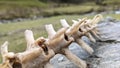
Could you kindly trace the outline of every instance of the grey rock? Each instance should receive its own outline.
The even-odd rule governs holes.
[[[111,44],[110,43],[103,45],[103,43],[101,47],[100,45],[95,51],[94,55],[98,56],[97,57],[87,58],[89,59],[90,67],[91,68],[120,68],[120,52],[119,54],[120,50],[119,47],[120,49],[120,43],[113,43]]]
[[[89,68],[120,68],[120,29],[119,31],[120,25],[120,21],[116,23],[112,23],[111,21],[107,22],[104,22],[99,24],[99,28],[98,28],[101,34],[100,33],[101,41],[98,42],[94,45],[97,45],[95,50],[94,55],[93,53],[94,56],[88,58],[87,60],[89,64]]]
[[[115,23],[109,22],[105,22],[101,24],[100,24],[98,29],[100,32],[100,36],[102,39],[103,40],[113,40],[120,41],[120,29],[119,31],[120,26],[120,22]]]
[[[116,9],[115,14],[120,14],[120,9],[118,10],[117,11]]]
[[[51,63],[52,64],[54,65],[54,68],[79,68],[77,66],[70,61],[64,56],[60,54],[55,55],[50,61]]]
[[[86,60],[88,65],[88,68],[120,68],[120,29],[119,31],[120,27],[120,21],[118,21],[114,20],[111,16],[109,19],[109,17],[99,23],[98,28],[98,29],[100,32],[99,36],[100,36],[101,39],[99,40],[95,43],[90,42],[88,38],[84,37],[82,39],[92,47],[93,47],[94,51],[93,55],[90,55],[83,49],[78,45],[76,43],[72,43],[69,47],[70,51],[80,58]],[[52,57],[51,62],[55,67],[56,68],[78,68],[77,65],[76,65],[67,59],[65,56],[59,54],[57,55],[53,58]]]

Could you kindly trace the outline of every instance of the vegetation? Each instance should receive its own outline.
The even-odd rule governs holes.
[[[40,10],[43,8],[49,6],[47,4],[36,0],[24,0],[26,1],[22,0],[0,0],[0,19],[8,19],[23,18],[29,18],[34,16],[35,15],[40,14]]]
[[[60,27],[61,29],[61,26],[59,22],[60,19],[65,18],[70,24],[72,23],[71,20],[73,19],[77,20],[75,19],[86,17],[85,15],[79,16],[81,15],[61,15],[63,16],[58,16],[47,18],[35,20],[29,21],[20,22],[12,23],[4,24],[0,24],[0,44],[3,44],[6,40],[9,41],[9,51],[18,52],[25,50],[26,44],[24,37],[24,31],[27,29],[31,29],[34,33],[35,38],[42,36],[47,37],[46,30],[45,32],[44,25],[47,24],[53,24],[53,25],[57,31]],[[120,20],[120,15],[118,15],[110,14],[112,15],[108,15],[110,16],[114,17]],[[91,18],[93,16],[86,16]],[[103,15],[106,17],[107,15]],[[0,61],[1,63],[1,59]]]
[[[25,50],[26,44],[24,37],[24,30],[27,29],[31,29],[34,33],[35,37],[39,37],[42,36],[47,37],[46,31],[44,29],[44,25],[48,23],[50,24],[50,23],[54,25],[56,29],[60,28],[61,27],[59,21],[59,19],[63,18],[72,19],[80,17],[78,16],[70,16],[72,17],[68,16],[56,16],[58,17],[53,17],[49,18],[41,19],[30,21],[19,22],[15,23],[1,24],[0,25],[0,35],[1,33],[0,40],[0,44],[4,43],[7,39],[10,43],[9,46],[9,51],[17,52]]]
[[[83,5],[79,6],[81,5],[77,6],[74,5],[74,6],[65,7],[53,8],[49,10],[49,9],[44,10],[44,16],[50,16],[57,15],[61,15],[68,14],[66,15],[73,14],[80,14],[92,12],[94,9],[92,6],[85,6]],[[86,8],[83,8],[84,7]]]
[[[118,0],[104,0],[103,3],[103,4],[112,5],[120,5],[120,1]]]
[[[72,19],[76,19],[84,17],[85,15],[80,16],[79,14],[82,14],[94,11],[97,12],[103,11],[107,9],[106,8],[109,10],[115,10],[119,6],[120,0],[106,0],[102,1],[102,4],[104,5],[96,5],[94,1],[90,0],[93,2],[87,2],[79,4],[63,3],[58,3],[44,2],[48,0],[0,0],[0,20],[7,19],[11,19],[9,20],[16,18],[30,18],[34,16],[53,16],[55,17],[46,18],[42,19],[32,20],[20,22],[16,22],[4,24],[0,24],[0,44],[3,44],[7,39],[10,42],[9,47],[9,51],[17,52],[25,50],[26,44],[24,37],[24,30],[29,29],[30,29],[34,32],[35,38],[42,36],[47,37],[46,30],[45,32],[44,26],[45,24],[49,24],[49,23],[53,24],[56,30],[60,28],[61,27],[59,21],[59,20],[63,18],[67,19],[70,23],[70,24],[72,23],[71,21]],[[120,15],[110,14],[109,16],[111,16],[115,18],[120,20]],[[107,13],[104,17],[109,15]],[[54,16],[56,15],[61,15],[59,16]],[[1,58],[0,61],[1,63]],[[82,0],[78,0],[80,1]],[[89,17],[91,17],[90,15]]]
[[[119,8],[119,3],[120,3],[120,0],[100,0],[100,2],[102,2],[102,5],[97,5],[96,2],[94,0],[76,0],[76,1],[79,1],[79,2],[76,3],[69,3],[68,1],[70,0],[61,0],[61,1],[65,1],[64,3],[59,1],[59,0],[53,0],[53,1],[55,1],[56,3],[53,2],[49,2],[52,1],[52,0],[0,0],[0,20],[3,20],[3,19],[6,20],[7,19],[7,20],[15,19],[15,18],[33,18],[34,16],[43,16],[44,17],[45,16],[63,15],[63,14],[85,14],[85,13],[93,12],[94,10],[96,12],[106,11],[106,10],[115,10]],[[95,0],[99,2],[98,0]],[[80,1],[81,3],[79,4]],[[81,1],[83,1],[82,3]],[[89,1],[88,3],[87,1]],[[72,0],[73,1],[73,0]],[[45,2],[46,1],[46,2]],[[57,1],[57,2],[56,1]],[[60,3],[59,3],[60,2]]]

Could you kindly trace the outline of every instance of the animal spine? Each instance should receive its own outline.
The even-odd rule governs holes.
[[[70,26],[65,19],[61,19],[61,25],[64,27],[57,31],[54,30],[54,29],[52,25],[53,24],[45,25],[46,30],[48,34],[48,38],[41,37],[36,40],[34,40],[33,32],[30,30],[26,30],[25,33],[25,38],[27,43],[27,47],[25,51],[24,52],[16,53],[12,52],[8,52],[7,46],[8,48],[8,42],[5,42],[1,47],[1,52],[3,60],[3,62],[4,63],[0,64],[0,68],[18,68],[16,67],[23,68],[53,68],[52,64],[50,64],[49,60],[57,54],[62,54],[66,56],[66,57],[80,68],[87,68],[87,65],[85,61],[79,58],[71,52],[70,51],[68,48],[71,43],[74,42],[78,43],[84,49],[89,53],[92,54],[94,51],[90,46],[81,39],[83,36],[87,36],[90,40],[94,42],[96,41],[92,35],[92,34],[97,37],[99,38],[99,36],[97,34],[97,29],[96,31],[97,24],[100,20],[102,16],[102,15],[98,14],[100,15],[96,15],[92,20],[90,19],[87,20],[87,18],[79,19],[78,21],[74,20],[72,20],[74,25]]]

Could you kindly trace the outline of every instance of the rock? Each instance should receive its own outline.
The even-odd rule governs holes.
[[[60,54],[55,55],[57,56],[53,56],[55,57],[51,59],[51,63],[53,64],[55,68],[78,68],[75,64],[70,61],[64,56]],[[89,57],[90,55],[78,45],[76,43],[72,43],[69,47],[70,51],[80,58],[83,59],[85,59]]]
[[[53,58],[52,58],[50,62],[54,65],[54,68],[78,68],[76,65],[71,62],[64,56],[60,54],[55,55]]]
[[[90,56],[85,50],[80,47],[82,46],[80,46],[76,43],[72,43],[69,47],[70,51],[77,56],[82,59],[85,59],[89,57]]]
[[[95,44],[93,45],[97,45],[94,53],[93,56],[88,58],[87,60],[89,64],[89,68],[120,68],[120,52],[119,54],[120,50],[120,29],[119,31],[120,25],[120,21],[115,23],[113,23],[111,21],[107,22],[104,22],[99,24],[99,28],[98,28],[101,34],[100,33],[101,41],[99,41]]]
[[[114,22],[114,23],[118,21],[114,18],[110,16],[108,16],[101,21],[106,22]]]
[[[101,44],[98,48],[97,46],[97,50],[96,48],[95,51],[94,55],[98,57],[87,58],[90,60],[88,61],[90,66],[88,67],[93,68],[120,68],[120,52],[119,54],[120,50],[119,47],[120,49],[120,43],[111,43],[113,44],[109,43],[104,43],[106,44]]]
[[[86,37],[83,37],[83,41],[84,39],[86,43],[87,42],[92,48],[93,46],[94,51],[93,55],[90,56],[89,54],[78,45],[76,43],[72,43],[69,47],[69,48],[71,51],[73,53],[80,58],[86,60],[88,64],[88,68],[120,68],[120,29],[119,31],[120,25],[120,21],[116,21],[115,19],[114,22],[112,17],[110,20],[110,18],[106,20],[103,20],[100,24],[99,22],[98,29],[100,32],[99,36],[101,37],[101,40],[100,40],[95,43],[90,42]],[[69,61],[65,56],[59,54],[57,55],[53,58],[52,57],[51,62],[55,67],[56,68],[78,68],[75,64]]]
[[[99,24],[98,28],[99,27],[98,29],[100,32],[101,33],[100,36],[103,41],[108,40],[113,40],[120,41],[120,29],[119,31],[120,26],[120,22],[112,23],[114,22],[106,22]]]
[[[120,14],[120,9],[118,10],[117,11],[116,9],[115,14]]]

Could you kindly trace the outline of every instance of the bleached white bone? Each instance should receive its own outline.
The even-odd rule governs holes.
[[[63,55],[65,55],[68,59],[74,63],[80,68],[86,68],[87,66],[85,61],[79,58],[71,52],[68,48],[64,48],[63,51]]]
[[[66,34],[71,36],[72,35],[79,30],[79,28],[83,25],[85,20],[87,19],[85,18],[84,18],[78,23],[76,23],[71,26],[66,32]]]
[[[27,49],[25,50],[28,50],[32,48],[33,47],[35,46],[33,45],[35,41],[34,39],[33,32],[30,30],[26,30],[25,33],[25,37],[27,44]]]
[[[76,24],[80,22],[81,20],[80,21],[72,20],[73,23]]]
[[[48,34],[48,38],[51,39],[56,33],[56,32],[52,24],[48,24],[50,25],[45,25],[45,28]]]
[[[61,25],[65,28],[69,27],[69,25],[65,19],[60,19],[60,21]]]
[[[91,24],[95,24],[99,22],[103,17],[101,14],[99,14],[95,16],[94,17],[91,22],[93,23]]]
[[[95,43],[96,41],[93,36],[89,33],[84,34],[93,42]]]
[[[76,42],[84,49],[90,54],[92,54],[94,51],[92,48],[81,39],[77,39]]]

